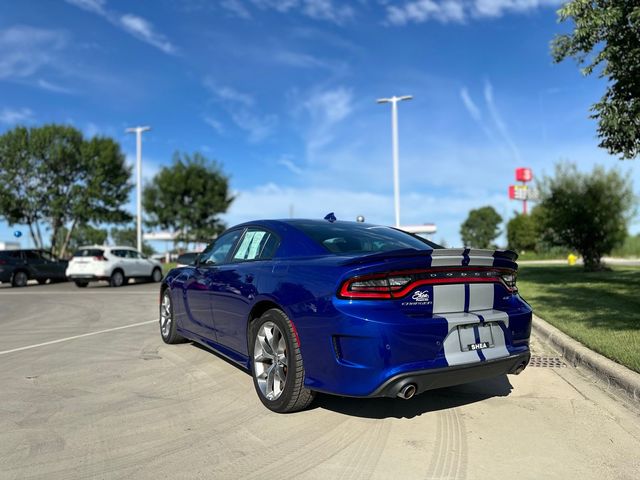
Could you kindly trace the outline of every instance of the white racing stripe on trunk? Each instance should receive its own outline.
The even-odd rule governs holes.
[[[494,302],[494,284],[469,284],[469,291],[470,297],[468,310],[471,312],[478,310],[483,310],[492,309]]]
[[[451,285],[435,285],[433,288],[433,314],[456,312],[464,312],[465,296],[465,286],[462,284],[453,284]]]
[[[506,342],[503,331],[496,323],[503,323],[508,329],[509,323],[508,313],[496,310],[490,309],[488,310],[473,312],[478,315],[482,315],[486,323],[494,323],[491,327],[494,343],[494,347],[481,350],[487,360],[502,358],[510,355],[506,347]]]
[[[468,255],[471,256],[475,256],[492,257],[494,253],[494,250],[486,249],[472,249],[474,248],[470,249]]]
[[[493,266],[493,261],[494,261],[493,257],[477,256],[470,256],[469,266]]]
[[[447,256],[433,257],[432,255],[431,267],[454,266],[461,266],[464,259],[464,257],[460,256]]]

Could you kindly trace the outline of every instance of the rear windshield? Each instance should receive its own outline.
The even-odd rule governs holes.
[[[412,234],[389,227],[363,224],[345,223],[296,222],[290,223],[300,229],[307,235],[333,253],[373,253],[405,249],[430,250],[439,247]]]
[[[86,249],[80,249],[75,252],[73,256],[74,257],[98,257],[103,256],[104,251],[99,249],[93,249],[90,248]]]

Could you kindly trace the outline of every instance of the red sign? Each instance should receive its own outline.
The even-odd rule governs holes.
[[[516,169],[516,181],[527,182],[531,181],[533,177],[532,176],[532,172],[530,168],[522,167]]]
[[[510,185],[509,188],[509,198],[513,200],[528,200],[528,189],[526,185]]]

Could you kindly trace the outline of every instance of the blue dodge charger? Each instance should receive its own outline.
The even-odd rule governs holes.
[[[165,343],[175,343],[187,339],[203,344],[251,372],[257,393],[264,405],[275,412],[290,412],[307,408],[317,391],[355,397],[397,397],[408,399],[427,390],[469,382],[500,375],[520,373],[528,365],[532,308],[516,293],[517,254],[508,250],[446,249],[407,232],[384,226],[350,222],[291,219],[254,221],[230,228],[203,251],[191,265],[173,269],[162,282],[160,297],[160,331]]]

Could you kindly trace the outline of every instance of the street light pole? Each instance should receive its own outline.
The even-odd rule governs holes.
[[[126,129],[127,133],[136,133],[136,166],[137,170],[136,174],[137,184],[137,249],[140,253],[142,250],[142,228],[141,224],[142,210],[141,206],[142,188],[142,133],[152,129],[148,126],[140,126]]]
[[[378,104],[387,103],[391,103],[392,109],[392,145],[393,165],[394,187],[395,226],[400,227],[400,203],[399,180],[399,158],[398,135],[398,122],[397,105],[398,101],[411,100],[413,97],[409,95],[399,97],[395,96],[388,98],[382,98],[377,100]]]

